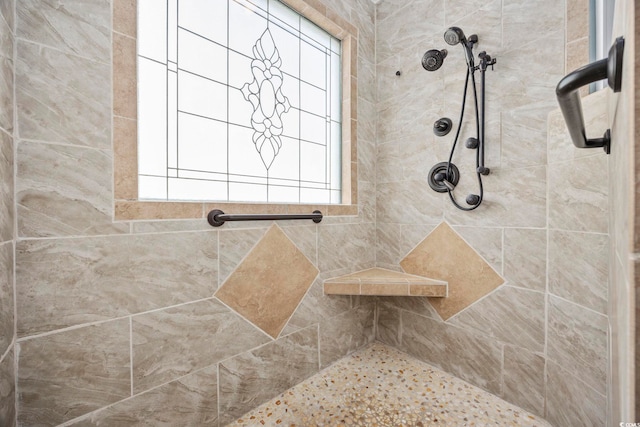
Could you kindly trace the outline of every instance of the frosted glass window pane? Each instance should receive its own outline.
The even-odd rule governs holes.
[[[300,66],[299,62],[300,52],[300,39],[296,36],[276,25],[270,26],[270,31],[279,53],[282,60],[281,71],[294,77],[299,77],[299,70]]]
[[[167,163],[168,167],[177,167],[178,135],[177,81],[177,73],[170,72],[166,74],[168,79],[167,86],[168,93],[167,98]]]
[[[323,189],[317,189],[301,188],[300,193],[300,203],[330,203],[330,191]]]
[[[340,42],[277,0],[139,0],[138,39],[138,145],[140,197],[179,200],[231,200],[235,201],[327,203],[339,195],[341,172],[340,119],[341,99]],[[273,75],[283,74],[282,84],[273,86],[278,92],[278,115],[271,115],[272,92],[261,90],[269,74],[253,76],[252,67],[264,61],[252,50],[268,28],[281,61],[271,64]],[[255,145],[270,133],[251,121],[253,116],[260,124],[264,119],[260,111],[276,124],[279,115],[283,130],[268,126],[275,144]],[[301,201],[301,187],[308,190]]]
[[[300,26],[300,22],[301,18],[297,13],[288,7],[276,0],[269,0],[269,12],[279,20],[291,27],[292,30],[299,30]]]
[[[186,112],[210,118],[226,121],[227,115],[226,109],[227,101],[227,87],[221,84],[183,71],[178,71],[179,89],[178,104],[180,110]]]
[[[342,200],[341,199],[341,191],[337,190],[332,190],[330,193],[331,199],[330,203],[335,204],[340,204]]]
[[[293,138],[297,140],[300,134],[299,131],[300,114],[298,110],[291,109],[288,113],[282,116],[283,128],[283,136]]]
[[[254,132],[253,129],[248,129],[233,125],[229,125],[229,150],[228,154],[229,166],[229,172],[235,174],[258,176],[266,176],[267,171],[262,161],[260,156],[255,147],[252,138]],[[274,162],[278,161],[277,157]]]
[[[328,33],[306,19],[302,19],[301,22],[300,31],[312,40],[326,48],[330,48],[331,44],[331,37]]]
[[[154,199],[167,200],[167,178],[163,177],[159,177],[140,175],[138,178],[139,187],[138,194],[139,199]]]
[[[228,93],[229,97],[229,123],[240,125],[246,127],[251,127],[251,116],[253,112],[251,104],[246,101],[240,90],[230,88]]]
[[[229,85],[238,89],[242,88],[244,84],[253,81],[253,76],[251,70],[251,58],[229,50]]]
[[[325,116],[327,112],[326,103],[326,91],[323,90],[304,82],[301,82],[300,87],[300,108],[304,111],[316,114],[316,115]]]
[[[267,186],[265,185],[248,184],[229,182],[229,201],[256,202],[268,202],[267,193]]]
[[[269,170],[269,177],[272,178],[299,180],[300,176],[299,172],[300,166],[299,141],[296,139],[284,137],[282,139],[282,146],[276,160],[274,162]]]
[[[168,198],[172,200],[194,201],[203,200],[213,200],[226,198],[227,188],[227,184],[223,182],[211,181],[192,179],[168,178]]]
[[[298,203],[299,199],[299,189],[297,188],[277,186],[270,186],[269,188],[268,201],[275,203]]]
[[[231,0],[229,2],[229,48],[247,56],[253,58],[252,49],[256,42],[267,28],[267,19],[256,13],[254,5],[252,10]]]
[[[326,121],[323,117],[319,117],[303,111],[301,112],[300,127],[300,138],[304,140],[314,142],[320,144],[326,144]]]
[[[166,68],[162,65],[146,59],[141,58],[138,65],[140,74],[146,77],[139,80],[139,92],[138,127],[139,141],[138,146],[139,174],[162,175],[166,173],[166,149],[160,149],[156,147],[165,147],[167,142],[166,126],[158,124],[166,123],[166,104],[167,100],[166,87]]]
[[[177,62],[178,54],[178,0],[168,0],[168,6],[167,13],[168,11],[167,26],[167,61]]]
[[[325,63],[326,57],[323,52],[305,42],[301,42],[301,47],[300,66],[301,70],[300,77],[301,80],[323,89],[326,88],[326,67]]]
[[[300,151],[301,173],[300,177],[302,181],[307,181],[319,183],[323,183],[326,182],[325,166],[325,147],[316,144],[301,142]]]
[[[227,44],[227,1],[215,0],[179,0],[179,25],[186,29],[224,46]],[[146,0],[150,2],[156,0]]]
[[[188,72],[212,79],[225,84],[227,80],[227,51],[224,47],[184,30],[179,30],[179,68]]]
[[[180,113],[179,118],[179,138],[180,142],[178,160],[179,168],[204,171],[219,172],[226,172],[227,160],[227,127],[226,123],[216,121],[196,116]]]
[[[167,0],[138,0],[138,27],[137,46],[139,55],[164,63],[166,63],[166,54],[167,48],[166,44],[167,30]]]
[[[331,80],[330,84],[331,92],[330,96],[331,98],[330,111],[331,119],[337,121],[341,121],[341,106],[342,102],[341,91],[341,57],[332,52],[330,62],[331,76]]]

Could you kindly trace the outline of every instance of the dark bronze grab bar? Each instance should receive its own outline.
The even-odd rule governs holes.
[[[323,216],[322,211],[316,210],[311,214],[225,214],[222,210],[214,209],[208,213],[207,218],[208,222],[211,226],[218,227],[223,225],[227,221],[245,221],[268,220],[288,220],[311,219],[315,223],[321,223]]]
[[[622,70],[624,46],[624,37],[618,37],[610,49],[607,58],[599,60],[575,70],[564,77],[559,83],[556,89],[558,102],[574,145],[579,148],[590,148],[603,147],[606,153],[610,154],[610,130],[608,129],[602,138],[587,139],[580,96],[578,91],[581,87],[600,80],[607,79],[609,87],[615,92],[620,92],[622,80]]]

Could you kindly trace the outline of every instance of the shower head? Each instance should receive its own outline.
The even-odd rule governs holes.
[[[447,56],[447,50],[443,49],[443,50],[430,49],[424,54],[422,58],[422,65],[425,70],[429,71],[433,71],[438,70],[442,66],[444,58]]]
[[[445,31],[444,36],[445,42],[450,45],[455,45],[461,42],[466,45],[467,40],[462,30],[458,27],[450,27]]]

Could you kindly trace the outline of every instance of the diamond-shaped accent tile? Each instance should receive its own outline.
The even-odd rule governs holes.
[[[448,282],[448,296],[444,298],[429,298],[430,302],[443,320],[447,320],[504,283],[504,279],[470,246],[444,221],[435,229],[399,263],[406,273],[432,278]]]
[[[231,308],[236,311],[275,339],[279,334],[318,274],[318,270],[304,255],[277,225],[273,225],[214,295]]]

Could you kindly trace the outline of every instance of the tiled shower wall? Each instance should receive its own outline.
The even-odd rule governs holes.
[[[0,425],[10,427],[15,425],[15,370],[14,366],[15,354],[14,287],[14,260],[15,248],[14,203],[14,141],[13,137],[14,123],[13,107],[14,103],[14,18],[13,1],[1,1],[0,6]]]
[[[112,27],[113,16],[126,23],[135,19],[135,8],[128,0],[66,0],[20,0],[16,6],[16,43],[17,169],[16,190],[17,230],[16,257],[17,319],[17,381],[18,423],[24,425],[130,425],[161,422],[177,425],[222,425],[374,339],[374,300],[322,296],[321,279],[374,266],[375,153],[374,6],[369,0],[313,2],[346,19],[359,28],[358,134],[359,216],[325,218],[319,226],[302,222],[279,222],[283,234],[266,222],[225,224],[221,229],[212,229],[204,220],[113,222],[112,80],[112,29],[124,40],[129,36]],[[213,296],[255,246],[262,252],[275,249],[264,242],[274,235],[312,265],[305,271],[320,271],[280,333],[274,338]],[[2,144],[2,192],[12,180],[10,126]],[[12,366],[13,351],[4,354],[13,333],[13,320],[4,318],[5,306],[0,309],[10,337],[2,340],[3,365]],[[2,248],[13,254],[12,220],[5,227],[3,211]],[[238,303],[265,309],[261,295],[250,295]],[[277,310],[291,302],[269,301],[266,310]],[[255,285],[277,285],[273,276]],[[296,271],[283,272],[295,278]]]
[[[401,260],[442,221],[446,221],[505,279],[505,283],[444,323],[427,300],[392,298],[379,300],[378,338],[548,419],[555,425],[606,425],[607,389],[608,178],[606,154],[599,150],[574,150],[556,106],[555,87],[562,77],[577,66],[575,57],[586,58],[585,48],[587,1],[449,0],[384,1],[378,6],[376,55],[378,89],[377,188],[377,266],[397,269]],[[453,207],[446,195],[433,192],[427,184],[427,173],[435,163],[447,160],[455,130],[445,137],[434,137],[432,123],[445,115],[458,124],[465,72],[462,47],[447,45],[443,39],[444,30],[453,25],[479,37],[475,52],[484,51],[498,59],[494,69],[486,72],[487,147],[486,162],[492,173],[484,178],[484,203],[474,212],[462,212]],[[475,129],[466,124],[454,160],[463,175],[455,193],[461,205],[468,194],[478,192],[475,177],[475,154],[462,145]],[[606,101],[602,93],[586,98],[589,136],[601,136],[606,128]],[[426,50],[446,48],[449,52],[440,71],[426,72],[419,63]],[[473,98],[468,96],[466,122],[471,122]],[[468,260],[458,259],[461,269]]]

